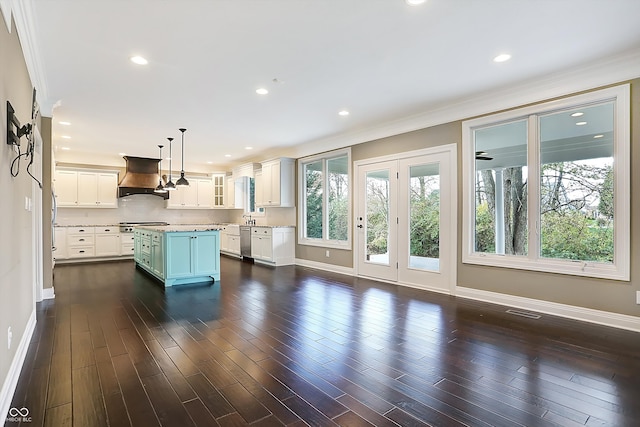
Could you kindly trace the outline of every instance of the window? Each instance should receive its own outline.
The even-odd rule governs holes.
[[[629,165],[629,86],[625,85],[469,121],[463,123],[464,187],[463,262],[470,263],[621,280],[629,280],[629,184],[630,180]]]
[[[333,152],[301,159],[299,163],[299,214],[299,243],[329,247],[350,248],[350,242],[350,150],[341,150]]]

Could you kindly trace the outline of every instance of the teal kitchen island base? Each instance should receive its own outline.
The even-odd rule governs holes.
[[[136,228],[134,232],[134,258],[136,265],[163,282],[166,288],[174,285],[220,281],[220,239],[218,226],[175,226],[141,227]]]

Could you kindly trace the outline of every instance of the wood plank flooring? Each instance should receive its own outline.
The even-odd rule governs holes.
[[[426,426],[637,426],[640,415],[640,334],[543,315],[539,320],[507,314],[504,307],[405,288],[299,267],[268,268],[222,257],[222,280],[212,285],[189,285],[166,289],[137,269],[131,261],[57,266],[55,270],[55,299],[37,305],[37,325],[11,406],[29,409],[31,420],[25,426],[302,426]],[[20,424],[7,420],[5,427]]]

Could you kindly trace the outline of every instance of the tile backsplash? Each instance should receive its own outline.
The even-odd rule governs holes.
[[[162,221],[172,224],[200,224],[223,223],[244,223],[243,211],[239,209],[166,209],[164,200],[159,197],[151,195],[134,195],[118,199],[118,208],[114,209],[66,208],[58,208],[55,224],[63,226],[76,225],[113,225],[123,222]],[[296,225],[296,208],[267,208],[264,215],[255,216],[257,225]]]
[[[198,224],[225,223],[229,222],[230,215],[229,210],[223,209],[166,209],[164,200],[156,196],[150,195],[134,195],[118,199],[118,209],[58,208],[56,221],[57,225],[98,225],[117,224],[121,222],[154,221],[163,221],[172,224]]]

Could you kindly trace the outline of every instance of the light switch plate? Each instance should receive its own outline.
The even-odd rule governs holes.
[[[640,305],[640,291],[636,291],[636,304]]]

